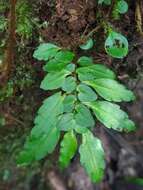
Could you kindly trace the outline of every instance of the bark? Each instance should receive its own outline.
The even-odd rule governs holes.
[[[0,86],[2,86],[6,85],[6,84],[8,80],[13,66],[14,56],[15,39],[16,20],[16,1],[18,0],[10,0],[10,8],[9,15],[8,32],[8,37],[5,48],[3,62],[2,60],[2,65],[0,69]]]

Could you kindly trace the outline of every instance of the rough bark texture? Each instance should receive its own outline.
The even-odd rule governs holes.
[[[12,69],[12,67],[14,60],[14,54],[15,40],[15,36],[16,20],[16,1],[18,0],[10,0],[10,4],[9,19],[8,33],[8,37],[5,48],[4,56],[3,61],[1,65],[2,65],[0,69],[0,85],[3,86],[5,85],[8,80],[9,77]]]

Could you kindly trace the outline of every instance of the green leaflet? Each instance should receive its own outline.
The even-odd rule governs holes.
[[[79,58],[77,62],[80,66],[89,66],[93,64],[93,60],[92,57],[83,56]]]
[[[74,108],[74,105],[76,101],[76,96],[74,95],[69,95],[67,96],[66,96],[63,102],[64,110],[64,112],[72,112]]]
[[[94,126],[95,124],[94,120],[89,109],[85,106],[81,104],[80,104],[78,105],[77,105],[75,109],[75,113],[71,113],[63,114],[59,119],[58,127],[59,129],[64,131],[68,131],[72,129],[75,129],[77,132],[82,133],[88,130],[86,129],[89,128],[90,128]]]
[[[74,156],[77,149],[77,140],[75,135],[73,131],[72,130],[66,133],[65,134],[63,139],[61,143],[60,154],[59,161],[61,168],[64,168],[68,166],[70,162],[70,161]]]
[[[89,38],[85,44],[80,45],[80,48],[83,50],[88,50],[92,48],[94,44],[93,39],[91,38]]]
[[[35,119],[35,126],[32,130],[30,136],[27,140],[25,144],[24,149],[19,155],[17,163],[21,165],[25,165],[41,159],[49,153],[51,153],[54,149],[59,139],[59,138],[60,133],[56,126],[57,124],[59,114],[63,113],[63,106],[62,101],[63,103],[63,98],[60,93],[57,93],[52,96],[46,99],[43,103],[43,104],[38,111],[38,115]]]
[[[38,113],[38,114],[35,119],[34,123],[35,125],[31,132],[31,135],[35,137],[37,137],[42,133],[48,133],[51,129],[54,126],[52,125],[56,126],[57,122],[58,116],[64,112],[64,108],[63,101],[64,97],[61,96],[61,93],[57,93],[52,96],[51,96],[44,100],[43,105],[39,108]]]
[[[95,64],[95,65],[84,67],[78,68],[76,71],[78,75],[79,80],[82,81],[90,81],[88,80],[94,81],[95,79],[104,78],[115,79],[116,76],[115,76],[114,72],[109,69],[105,66],[100,64]]]
[[[135,99],[135,97],[132,91],[126,89],[125,86],[122,85],[117,82],[117,81],[109,79],[104,79],[105,78],[101,79],[97,79],[92,82],[93,81],[90,81],[84,82],[94,88],[98,93],[98,94],[106,100],[111,101],[119,102],[124,101],[130,101]]]
[[[80,155],[80,161],[82,165],[85,169],[87,173],[90,177],[93,182],[100,182],[103,178],[105,166],[104,157],[105,157],[103,148],[101,142],[98,138],[94,137],[92,133],[89,131],[88,131],[82,135],[82,144],[81,144],[79,149]]]
[[[53,95],[47,98],[43,101],[43,105],[39,108],[38,113],[38,114],[42,115],[42,114],[46,115],[44,114],[48,112],[53,112],[54,110],[54,114],[58,115],[58,114],[62,113],[63,109],[63,105],[62,104],[64,97],[62,97],[61,92],[57,92],[59,93],[56,93]]]
[[[58,61],[66,63],[70,63],[73,59],[75,55],[74,54],[73,52],[67,50],[63,50],[63,51],[58,52],[55,57],[54,59]]]
[[[95,101],[97,98],[97,96],[95,92],[88,86],[84,84],[80,84],[79,86],[78,84],[77,90],[79,93],[78,92],[78,97],[81,102],[86,102]]]
[[[74,55],[72,52],[68,51],[64,50],[66,51],[60,51],[56,54],[54,58],[48,61],[46,65],[43,67],[44,71],[49,72],[59,71],[60,70],[65,69],[66,65],[70,63],[71,63],[72,59],[73,61]]]
[[[39,60],[43,60],[46,61],[55,56],[57,53],[61,48],[60,48],[57,46],[53,44],[49,43],[44,43],[40,45],[34,52],[33,57]]]
[[[127,39],[121,34],[113,31],[111,32],[110,32],[108,37],[107,38],[105,42],[105,49],[107,53],[108,54],[113,57],[118,58],[122,58],[126,56],[128,52],[128,43]]]
[[[45,157],[48,153],[52,153],[55,148],[56,144],[57,145],[60,135],[60,134],[59,130],[55,127],[53,125],[53,127],[48,133],[42,134],[37,138],[33,137],[28,138],[24,147],[24,149],[20,154],[18,158],[17,163],[19,165],[26,165],[30,164],[35,161],[39,160]]]
[[[76,110],[75,119],[77,124],[81,126],[88,127],[93,127],[95,124],[94,120],[89,109],[85,106],[81,104],[78,104],[75,109]]]
[[[62,86],[62,90],[66,91],[66,92],[70,93],[76,89],[76,79],[74,77],[70,76],[66,78]]]
[[[136,130],[135,129],[135,124],[130,120],[129,120],[128,116],[125,112],[120,109],[120,106],[117,105],[106,101],[98,101],[89,103],[91,102],[86,103],[94,112],[98,120],[104,124],[107,128],[111,128],[118,131],[124,131],[128,132]]]
[[[59,119],[58,126],[57,124],[58,129],[62,130],[63,131],[69,131],[76,127],[76,123],[74,119],[74,114],[72,113],[68,113],[61,115]]]
[[[73,63],[69,64],[68,64],[66,68],[67,71],[71,72],[71,73],[75,71],[75,64],[71,64]]]
[[[40,88],[46,90],[51,90],[56,89],[62,87],[63,84],[65,80],[65,77],[70,74],[70,72],[64,69],[65,70],[58,71],[53,73],[52,71],[52,73],[48,73],[45,77],[41,83]]]

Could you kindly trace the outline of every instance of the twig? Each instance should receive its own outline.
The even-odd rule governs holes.
[[[4,54],[4,58],[1,65],[2,65],[0,69],[0,74],[1,74],[0,76],[1,86],[4,86],[6,82],[7,83],[12,67],[14,54],[15,38],[16,19],[16,1],[18,0],[10,0],[10,7],[9,20],[8,37],[5,50]]]
[[[60,177],[53,171],[50,171],[48,174],[48,178],[50,185],[53,190],[66,190],[67,189],[64,184]]]
[[[135,15],[135,19],[137,24],[137,29],[139,33],[143,36],[142,23],[142,12],[141,14],[142,6],[141,1],[137,0],[136,3]]]
[[[91,31],[87,34],[86,38],[88,38],[94,33],[98,31],[101,27],[99,24],[97,27],[96,27]]]

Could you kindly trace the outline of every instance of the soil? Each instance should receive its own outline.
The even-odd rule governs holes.
[[[23,144],[33,125],[33,119],[39,106],[47,94],[39,89],[40,82],[44,75],[42,71],[42,63],[35,61],[32,57],[33,50],[37,47],[39,34],[43,41],[55,43],[60,46],[73,50],[79,57],[83,52],[79,48],[90,32],[94,30],[98,26],[97,9],[97,1],[93,0],[37,0],[39,1],[31,0],[34,16],[38,18],[40,23],[44,23],[45,19],[48,23],[48,27],[43,27],[33,32],[33,38],[27,42],[24,48],[19,53],[17,46],[15,57],[15,64],[19,66],[21,64],[25,65],[24,72],[28,72],[33,80],[31,84],[22,88],[15,86],[15,92],[13,96],[0,104],[0,113],[4,115],[6,119],[6,125],[0,128],[0,190],[88,190],[128,190],[126,189],[142,190],[143,186],[133,183],[132,179],[139,178],[143,178],[143,161],[142,163],[143,151],[142,147],[143,141],[143,77],[143,38],[136,29],[135,12],[135,1],[130,1],[128,14],[121,16],[120,20],[116,21],[111,21],[117,29],[127,36],[130,44],[130,48],[128,56],[120,61],[107,56],[103,49],[104,31],[99,28],[97,32],[93,33],[92,37],[94,38],[95,42],[94,48],[84,53],[93,57],[95,62],[99,62],[107,65],[115,71],[119,80],[133,90],[137,97],[135,102],[124,104],[121,105],[129,114],[137,125],[137,131],[129,134],[117,133],[111,130],[106,129],[98,123],[95,132],[102,139],[106,155],[106,163],[107,163],[104,180],[99,184],[92,184],[79,163],[79,154],[76,155],[68,169],[61,171],[58,167],[57,161],[58,155],[58,147],[53,155],[49,156],[43,160],[28,167],[22,168],[17,167],[15,162],[16,156],[23,146]],[[15,69],[12,77],[16,76],[19,71]],[[107,15],[109,11],[105,9],[101,10]]]

